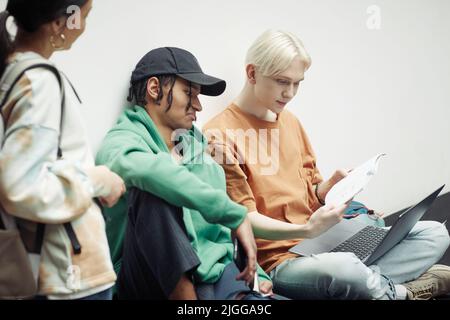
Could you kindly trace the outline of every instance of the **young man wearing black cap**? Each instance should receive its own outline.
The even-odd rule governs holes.
[[[114,208],[107,209],[107,233],[115,268],[119,275],[117,286],[118,297],[126,299],[194,299],[198,298],[217,299],[233,299],[244,296],[249,291],[248,284],[259,278],[261,293],[271,293],[272,285],[270,279],[256,263],[256,248],[246,208],[230,200],[226,193],[225,178],[223,171],[205,152],[206,141],[200,131],[193,126],[197,112],[203,110],[197,95],[219,96],[226,88],[225,81],[204,74],[194,56],[183,49],[166,47],[152,50],[141,59],[132,74],[129,101],[135,101],[135,106],[125,111],[107,135],[97,156],[97,163],[106,165],[123,178],[129,191]],[[241,273],[233,262],[232,232],[241,243],[248,259]]]

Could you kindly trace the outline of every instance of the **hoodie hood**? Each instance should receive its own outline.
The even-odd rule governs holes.
[[[170,152],[156,125],[145,109],[145,108],[136,105],[124,112],[119,118],[115,127],[110,132],[116,132],[125,131],[128,133],[131,131],[143,139],[153,152]],[[190,130],[182,129],[178,130],[174,138],[177,143],[175,147],[178,152],[182,155],[182,163],[186,164],[190,162],[195,162],[201,158],[207,147],[207,141],[206,139],[199,129],[194,126]]]

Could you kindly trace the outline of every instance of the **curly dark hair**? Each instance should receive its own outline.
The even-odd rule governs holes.
[[[159,106],[164,96],[163,87],[170,86],[168,94],[168,106],[165,112],[169,111],[172,105],[173,99],[173,88],[175,84],[177,77],[176,75],[157,75],[155,76],[151,76],[131,84],[128,96],[126,101],[133,102],[140,107],[145,107],[148,102],[146,98],[147,94],[147,83],[149,78],[156,77],[159,81],[159,91],[158,96],[155,100],[155,103]],[[189,101],[186,109],[190,108],[191,106],[192,83],[189,81]]]

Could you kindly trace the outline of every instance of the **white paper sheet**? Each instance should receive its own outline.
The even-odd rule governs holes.
[[[379,154],[369,160],[351,171],[348,176],[343,179],[334,185],[330,191],[327,194],[325,198],[325,204],[330,205],[338,206],[344,204],[356,196],[360,192],[363,190],[373,176],[374,176],[378,169],[379,161],[381,157],[387,155],[383,153],[384,154]]]

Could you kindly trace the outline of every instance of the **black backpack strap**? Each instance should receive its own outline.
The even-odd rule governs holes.
[[[63,97],[64,88],[62,80],[61,75],[56,67],[46,62],[42,59],[32,59],[22,62],[17,66],[12,67],[10,71],[1,78],[3,83],[0,88],[1,97],[0,106],[0,110],[6,102],[15,86],[21,79],[26,72],[32,69],[43,68],[48,70],[54,73],[57,79],[60,86],[61,93],[62,99]],[[64,102],[64,100],[61,101]]]
[[[62,138],[63,124],[65,105],[65,93],[63,80],[59,71],[56,67],[48,63],[42,59],[30,59],[29,61],[21,62],[21,69],[17,69],[13,68],[8,74],[4,75],[4,79],[6,79],[0,89],[0,95],[1,99],[0,104],[0,110],[6,102],[15,86],[27,71],[40,68],[51,71],[56,77],[60,87],[61,97],[60,129],[58,139],[58,146],[57,155],[58,159],[62,158],[61,140]],[[81,254],[81,246],[71,223],[64,223],[64,227],[71,242],[74,254]],[[36,245],[35,249],[37,253],[41,252],[45,231],[45,224],[37,223],[36,239],[35,242]],[[77,98],[81,102],[79,96],[72,84],[65,75],[64,75],[74,92]]]
[[[69,238],[71,242],[72,248],[75,255],[81,254],[81,246],[75,233],[73,227],[71,223],[66,223],[65,222],[64,227]]]
[[[37,225],[35,240],[35,253],[41,253],[43,243],[45,232],[45,224],[39,223]]]
[[[61,98],[60,131],[58,139],[58,157],[62,157],[62,152],[60,149],[60,144],[62,135],[63,123],[64,110],[65,102],[65,93],[63,81],[59,72],[56,67],[48,63],[44,62],[40,59],[31,59],[22,63],[21,69],[16,69],[14,66],[9,73],[4,76],[6,79],[1,87],[1,92],[0,97],[2,97],[0,103],[0,111],[6,102],[15,86],[20,80],[27,71],[40,68],[46,69],[52,72],[56,77],[60,86]],[[14,76],[14,80],[9,79]],[[5,125],[6,128],[6,122]]]
[[[61,72],[59,73],[63,75],[67,82],[70,86],[72,90],[80,104],[82,104],[82,102],[81,98],[80,98],[78,93],[70,80],[62,71],[58,71]]]
[[[0,230],[6,230],[6,227],[3,221],[2,215],[0,213]]]

